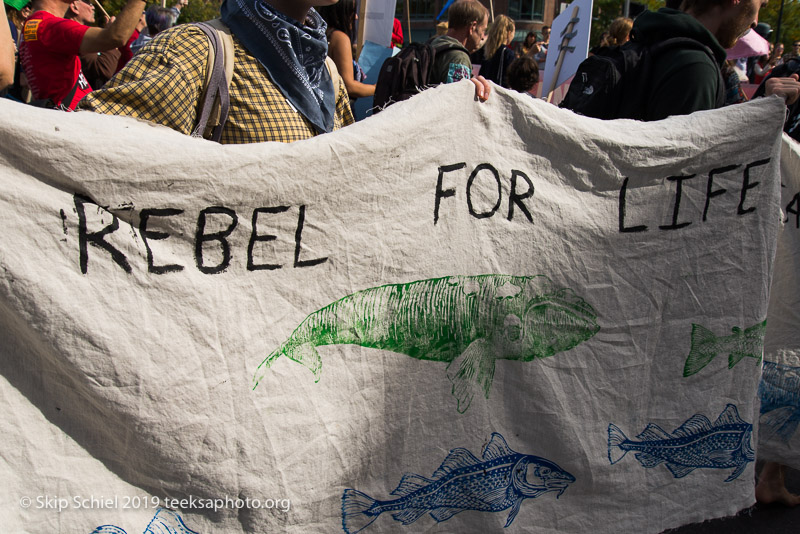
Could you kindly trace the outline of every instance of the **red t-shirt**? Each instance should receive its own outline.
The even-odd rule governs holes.
[[[25,23],[23,31],[23,40],[20,46],[20,58],[35,100],[52,99],[54,103],[61,104],[78,81],[78,86],[69,108],[74,109],[79,101],[92,90],[82,73],[79,55],[80,46],[88,27],[72,20],[61,18],[44,11],[37,11],[30,16]]]
[[[126,44],[122,47],[117,48],[121,53],[121,55],[115,72],[119,72],[125,65],[134,55],[130,47],[133,42],[139,37],[140,33],[138,30],[134,29],[133,33]]]

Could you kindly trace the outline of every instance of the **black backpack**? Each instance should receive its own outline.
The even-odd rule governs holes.
[[[373,99],[373,114],[396,102],[406,100],[430,87],[438,85],[439,80],[434,80],[433,69],[436,55],[452,50],[460,49],[469,54],[463,46],[454,44],[443,44],[434,47],[431,43],[433,38],[424,43],[416,42],[409,43],[396,55],[385,60],[379,73]]]
[[[647,97],[649,90],[653,58],[668,50],[676,48],[689,48],[706,52],[715,64],[718,65],[712,51],[705,45],[693,39],[685,37],[675,37],[648,46],[632,40],[616,47],[602,47],[581,63],[570,85],[567,94],[558,107],[569,109],[581,115],[603,119],[614,119],[621,118],[645,120],[647,115]],[[724,105],[724,82],[720,71],[720,80],[717,98],[717,107]]]

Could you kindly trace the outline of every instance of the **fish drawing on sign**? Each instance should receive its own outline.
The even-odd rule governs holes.
[[[608,428],[608,455],[611,465],[616,464],[630,451],[635,451],[635,456],[644,468],[652,468],[664,463],[675,478],[682,478],[698,468],[724,469],[729,468],[735,469],[724,482],[732,481],[741,475],[748,463],[753,461],[755,454],[751,445],[752,425],[742,420],[734,404],[728,404],[713,425],[705,415],[696,414],[691,417],[671,434],[651,422],[637,437],[638,441],[629,440],[623,432],[612,423]]]
[[[785,443],[788,443],[796,431],[800,420],[800,367],[796,367],[765,361],[763,365],[762,376],[758,391],[761,402],[760,415],[761,435],[768,439],[776,435]]]
[[[163,508],[159,508],[155,515],[147,526],[143,534],[198,534],[197,532],[188,528],[183,521],[180,515],[174,511]],[[91,534],[127,534],[125,530],[113,525],[103,525],[93,530]]]
[[[503,437],[498,433],[493,433],[480,459],[464,448],[452,449],[446,459],[430,478],[411,473],[405,474],[392,494],[397,499],[377,500],[355,489],[345,489],[342,498],[342,522],[344,533],[355,534],[364,529],[386,511],[404,525],[409,525],[427,513],[438,522],[444,522],[462,511],[471,510],[490,512],[500,512],[510,508],[505,527],[511,525],[525,499],[536,498],[553,491],[557,499],[576,478],[554,463],[541,457],[518,453],[510,449]]]
[[[763,354],[763,344],[766,325],[766,320],[743,330],[738,327],[732,327],[732,335],[718,337],[710,330],[700,325],[692,324],[691,347],[690,352],[685,362],[683,376],[687,377],[695,374],[705,367],[720,353],[728,353],[728,368],[732,368],[745,357],[755,358],[760,365]]]
[[[452,392],[458,402],[458,411],[462,413],[468,408],[475,393],[480,392],[488,398],[495,370],[495,361],[501,359],[527,362],[566,351],[591,338],[599,330],[594,309],[570,289],[556,286],[545,276],[480,275],[476,276],[455,276],[368,288],[346,296],[310,314],[279,347],[260,364],[254,380],[256,386],[276,359],[283,355],[311,370],[317,382],[320,378],[322,363],[317,346],[351,344],[404,354],[416,359],[449,363],[446,373],[452,384]]]

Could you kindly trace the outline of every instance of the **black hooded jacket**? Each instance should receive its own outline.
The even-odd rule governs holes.
[[[644,12],[636,19],[631,33],[632,39],[648,45],[674,37],[689,37],[707,46],[712,52],[717,62],[712,61],[708,54],[701,50],[684,48],[670,49],[654,59],[647,103],[647,120],[659,120],[672,115],[683,115],[698,111],[716,108],[722,81],[720,74],[720,67],[726,59],[726,52],[714,36],[696,19],[690,15],[674,9],[663,8],[655,12]]]

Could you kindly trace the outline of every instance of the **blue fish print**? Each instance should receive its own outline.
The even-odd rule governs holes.
[[[777,435],[784,443],[788,443],[800,423],[800,367],[796,367],[765,361],[763,365],[762,376],[758,392],[761,400],[760,419],[763,436]]]
[[[732,481],[741,475],[748,463],[754,461],[755,455],[751,445],[752,425],[742,420],[734,404],[728,404],[713,425],[705,416],[698,414],[692,416],[671,434],[651,422],[637,438],[641,441],[630,441],[621,430],[612,423],[608,428],[608,456],[612,465],[617,463],[631,450],[636,451],[636,458],[644,468],[653,468],[664,462],[675,478],[682,478],[698,468],[711,468],[716,469],[735,468],[725,482]]]
[[[171,510],[161,508],[160,507],[146,528],[143,534],[198,534],[197,532],[188,528],[184,523],[180,515]],[[112,525],[103,525],[95,529],[91,534],[127,534],[125,530],[119,527]]]
[[[385,512],[390,512],[396,521],[408,526],[427,513],[438,522],[446,521],[456,514],[466,510],[498,512],[511,508],[505,527],[509,527],[518,513],[524,499],[538,497],[549,492],[556,492],[557,499],[576,478],[551,461],[535,456],[518,453],[510,449],[503,437],[498,433],[493,433],[480,459],[464,448],[454,448],[430,479],[411,473],[404,475],[398,486],[392,493],[397,499],[380,501],[353,489],[345,489],[342,498],[342,522],[344,531],[349,534],[360,532]]]

